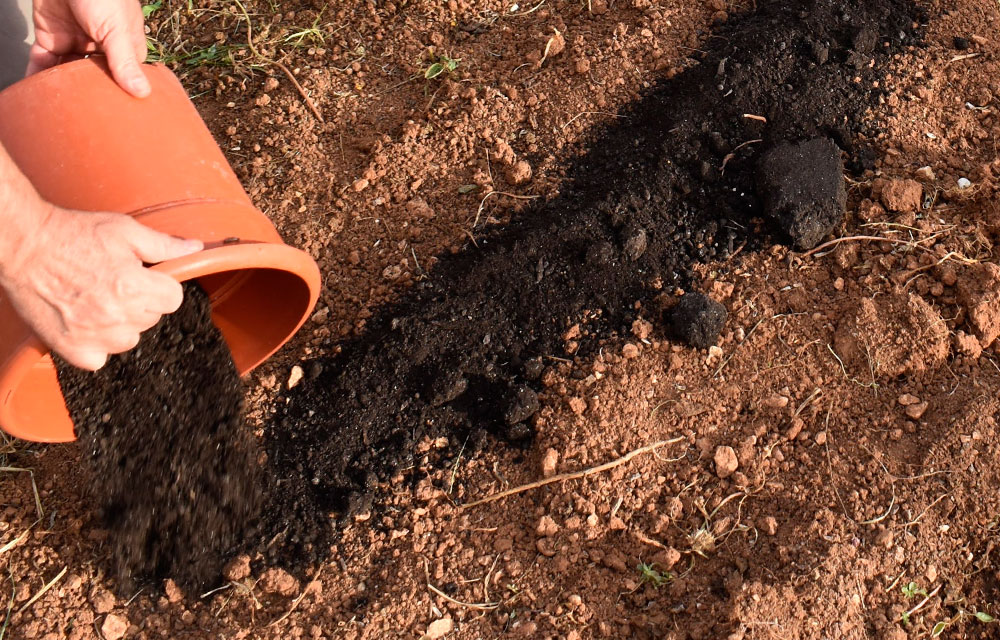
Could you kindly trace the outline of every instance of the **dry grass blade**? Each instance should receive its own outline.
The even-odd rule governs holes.
[[[309,592],[308,583],[303,589],[301,594],[293,601],[289,610],[284,614],[267,625],[269,627],[277,625],[289,617],[294,612],[305,597]],[[321,565],[310,582],[318,580],[322,572],[325,565]]]
[[[39,599],[57,582],[65,575],[68,569],[68,566],[62,569],[53,579],[46,584],[30,599],[17,611],[18,614],[22,613],[32,605]]]
[[[257,49],[253,42],[253,29],[252,22],[244,4],[239,0],[233,0],[242,13],[247,25],[247,45],[253,55],[260,60],[268,64],[271,64],[279,68],[288,78],[292,83],[300,95],[307,106],[320,123],[325,123],[324,118],[310,98],[307,93],[288,68],[280,62],[264,57]]]
[[[34,476],[32,469],[26,468],[4,466],[0,468],[0,473],[28,473],[31,480],[35,504],[39,521],[44,516],[44,512],[42,508],[36,482]]]
[[[473,603],[467,603],[454,599],[446,594],[429,582],[427,582],[427,587],[435,594],[456,605],[480,611],[491,611],[499,608],[501,602]]]
[[[10,621],[16,594],[16,583],[11,566],[9,564],[8,568],[9,578],[11,585],[11,592],[7,607],[6,613],[4,619],[3,625],[0,629],[0,640],[4,640]]]
[[[559,482],[581,478],[615,468],[624,464],[640,455],[652,452],[661,447],[683,441],[685,437],[679,437],[669,440],[656,442],[634,450],[619,458],[604,464],[579,471],[561,474],[542,480],[519,486],[461,506],[459,510],[465,510],[488,503],[503,499],[510,496]]]
[[[852,236],[848,236],[835,239],[822,244],[801,255],[804,258],[812,256],[826,249],[844,242],[859,242],[863,241],[882,242],[906,246],[924,251],[933,254],[933,250],[923,245],[923,243],[933,240],[940,236],[943,232],[916,241],[865,235]],[[957,254],[953,254],[952,258],[965,263],[974,263],[975,261],[964,257]]]
[[[30,526],[29,528],[24,530],[21,534],[12,540],[0,547],[0,554],[3,554],[9,551],[25,540],[31,530]]]

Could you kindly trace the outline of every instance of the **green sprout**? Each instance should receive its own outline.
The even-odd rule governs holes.
[[[669,572],[661,572],[656,569],[654,564],[640,563],[637,568],[640,573],[642,582],[650,584],[655,588],[659,588],[667,584],[673,580],[673,575]]]
[[[433,79],[445,74],[450,74],[456,70],[461,60],[459,59],[453,59],[443,54],[433,63],[427,68],[424,75],[425,79]]]

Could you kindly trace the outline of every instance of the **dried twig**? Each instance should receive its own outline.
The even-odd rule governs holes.
[[[301,602],[309,592],[308,583],[307,584],[302,591],[302,592],[292,603],[290,609],[284,614],[267,625],[268,626],[274,626],[280,623],[289,617],[297,608]],[[321,565],[312,579],[310,583],[319,579],[325,565]]]
[[[763,142],[763,139],[754,139],[742,143],[735,148],[728,154],[725,157],[720,168],[720,172],[723,174],[729,162],[735,158],[738,151],[752,144]]]
[[[301,85],[287,67],[280,62],[268,58],[260,54],[253,42],[253,38],[252,34],[253,28],[251,20],[247,11],[241,0],[234,0],[242,13],[247,24],[247,45],[252,54],[257,58],[269,64],[276,66],[287,76],[301,96],[308,107],[320,123],[325,123],[324,118]]]
[[[449,596],[429,582],[427,582],[427,587],[437,595],[456,605],[472,609],[483,611],[491,611],[496,609],[500,606],[501,602],[472,603],[468,603],[457,600]]]
[[[460,510],[465,510],[502,499],[517,494],[559,482],[581,478],[613,469],[626,463],[640,455],[652,452],[661,447],[683,441],[684,437],[679,437],[669,440],[661,441],[636,449],[617,459],[604,464],[579,471],[561,474],[506,490],[483,499],[460,506]]]
[[[493,190],[492,190],[483,197],[472,225],[473,230],[477,226],[487,200],[492,196],[501,196],[499,195],[521,200],[532,200],[540,198],[542,196],[528,196]]]
[[[949,60],[949,63],[975,58],[984,54],[977,52],[975,53],[957,55],[953,57]]]
[[[921,249],[925,251],[931,252],[931,250],[918,244],[926,240],[918,241],[910,241],[878,236],[872,236],[860,235],[858,236],[847,236],[835,239],[822,244],[809,251],[802,254],[803,258],[809,257],[823,250],[843,242],[860,241],[864,241],[885,242],[900,245],[904,245]]]
[[[39,521],[43,518],[44,512],[41,504],[38,490],[34,475],[33,470],[28,468],[13,467],[9,466],[0,467],[0,473],[16,473],[20,472],[29,474],[31,481],[36,509]]]
[[[903,619],[907,619],[920,609],[938,593],[942,586],[943,585],[938,585],[937,587],[924,597],[922,601],[901,616]]]
[[[276,61],[271,62],[276,66],[284,73],[294,86],[309,109],[320,123],[326,123],[321,113],[310,98],[305,90],[297,80],[292,73],[283,63]]]
[[[17,611],[18,614],[22,613],[32,605],[39,599],[57,582],[66,574],[68,567],[64,567],[53,579],[46,584],[29,600]]]
[[[24,530],[20,535],[3,545],[3,547],[0,547],[0,554],[5,553],[15,547],[26,539],[31,530],[31,526],[30,528]]]

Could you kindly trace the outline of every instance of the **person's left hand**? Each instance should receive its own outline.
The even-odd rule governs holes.
[[[106,54],[114,80],[126,91],[136,97],[146,97],[152,89],[140,66],[146,57],[147,47],[143,26],[143,14],[138,0],[34,0],[35,42],[32,46],[26,76],[46,69],[72,58],[98,52]]]

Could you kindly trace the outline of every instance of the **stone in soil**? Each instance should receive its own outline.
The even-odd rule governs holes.
[[[98,373],[79,370],[56,358],[58,376],[83,453],[83,463],[90,480],[89,490],[110,533],[110,561],[120,589],[129,589],[136,579],[172,577],[179,584],[203,587],[217,580],[226,552],[240,540],[257,515],[260,501],[259,468],[253,439],[243,420],[243,389],[225,341],[211,320],[208,296],[195,284],[187,283],[182,307],[145,332],[135,350],[112,357]]]
[[[776,220],[798,249],[807,250],[816,246],[843,221],[847,199],[841,150],[828,138],[818,138],[797,144],[781,143],[767,152],[760,161],[757,178],[758,189],[763,200],[765,214]]]
[[[683,295],[680,300],[669,312],[669,322],[672,334],[679,340],[693,347],[700,349],[706,349],[715,345],[728,317],[728,313],[724,305],[701,293],[690,292]]]

